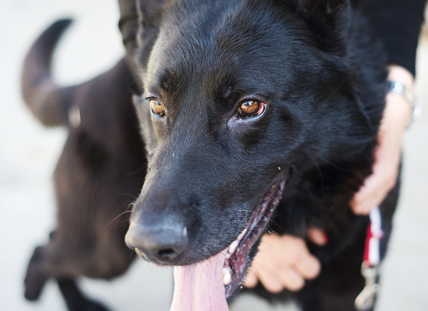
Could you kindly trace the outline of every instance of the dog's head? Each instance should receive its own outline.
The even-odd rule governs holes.
[[[375,136],[376,126],[362,107],[355,87],[359,78],[353,71],[349,62],[348,40],[350,13],[347,1],[239,0],[180,0],[167,2],[140,0],[139,14],[140,28],[138,40],[140,47],[137,57],[145,92],[136,101],[148,157],[148,171],[142,192],[135,204],[126,242],[146,259],[156,263],[172,265],[188,265],[207,259],[228,248],[225,264],[232,276],[226,287],[226,296],[232,295],[241,283],[250,260],[255,253],[256,243],[281,196],[290,168],[297,167],[302,173],[311,169],[320,158],[326,161],[355,161]]]

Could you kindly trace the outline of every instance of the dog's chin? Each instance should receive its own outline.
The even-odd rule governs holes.
[[[256,208],[252,213],[252,215],[246,227],[232,244],[228,247],[222,271],[223,277],[223,283],[225,286],[225,291],[226,299],[231,299],[241,286],[244,280],[247,270],[251,266],[251,261],[257,252],[257,246],[262,234],[281,198],[286,182],[286,177],[282,174],[272,185],[264,195]]]

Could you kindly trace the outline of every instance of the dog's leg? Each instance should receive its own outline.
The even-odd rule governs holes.
[[[51,243],[45,246],[40,246],[36,248],[30,261],[24,283],[25,283],[25,297],[29,300],[35,300],[39,298],[44,285],[49,278],[57,276],[57,279],[60,290],[66,302],[69,311],[107,311],[108,309],[102,305],[86,298],[80,291],[72,277],[58,277],[62,275],[74,275],[73,270],[79,269],[62,257],[57,255],[55,244]]]
[[[75,279],[57,279],[58,285],[61,292],[66,302],[69,311],[109,311],[106,307],[97,302],[89,300],[82,294],[76,283]]]
[[[63,276],[74,277],[78,269],[78,260],[75,262],[70,262],[71,254],[63,247],[61,247],[61,241],[58,242],[55,238],[56,234],[57,233],[53,232],[50,235],[50,242],[46,245],[36,247],[28,265],[24,282],[25,288],[25,298],[31,301],[37,300],[41,293],[44,285],[49,278]],[[63,245],[67,245],[66,243],[62,243]]]
[[[39,297],[44,285],[49,278],[49,274],[45,273],[41,267],[44,260],[43,247],[38,246],[34,251],[29,263],[27,270],[26,276],[24,281],[25,287],[25,298],[32,301],[37,300]]]
[[[44,247],[40,246],[35,248],[35,249],[29,263],[24,283],[25,285],[25,298],[28,300],[33,301],[38,299],[40,295],[44,285],[49,278],[49,274],[42,272],[44,271],[40,267],[43,260],[43,248]],[[55,235],[55,231],[51,231],[49,235],[49,240],[52,241]]]

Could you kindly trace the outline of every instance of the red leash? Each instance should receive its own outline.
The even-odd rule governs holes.
[[[362,276],[365,278],[365,286],[362,292],[356,297],[355,304],[357,310],[364,311],[372,310],[376,295],[379,291],[380,287],[377,281],[379,262],[380,264],[380,241],[383,236],[381,215],[379,207],[374,207],[370,213],[370,224],[368,227],[363,261],[361,269]]]

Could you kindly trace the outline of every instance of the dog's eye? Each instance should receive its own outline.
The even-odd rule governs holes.
[[[151,109],[154,114],[158,116],[163,117],[165,114],[165,110],[164,106],[159,100],[155,99],[151,99],[150,102]]]
[[[265,106],[266,105],[262,102],[251,100],[243,102],[237,110],[237,117],[243,118],[250,117],[254,117],[260,115],[264,112]]]

